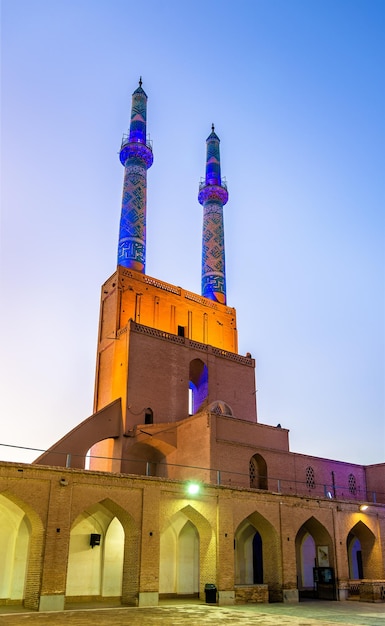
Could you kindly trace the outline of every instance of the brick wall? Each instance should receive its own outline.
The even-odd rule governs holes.
[[[160,536],[172,518],[181,512],[195,527],[199,536],[200,594],[204,599],[204,585],[208,582],[216,584],[220,591],[234,591],[234,539],[241,524],[248,523],[261,534],[264,553],[264,581],[272,599],[281,599],[283,590],[297,587],[298,541],[304,532],[310,532],[317,545],[328,546],[331,566],[335,568],[337,579],[348,580],[347,537],[352,530],[361,541],[364,560],[365,578],[384,579],[384,549],[379,536],[385,536],[385,509],[383,505],[373,505],[373,511],[361,514],[355,502],[293,496],[202,484],[200,494],[190,498],[186,493],[186,482],[99,472],[4,463],[0,465],[0,480],[1,504],[5,507],[8,498],[24,511],[31,529],[30,550],[25,597],[25,605],[36,609],[40,595],[65,594],[70,531],[79,516],[89,515],[100,506],[105,508],[121,522],[125,535],[122,599],[125,604],[136,604],[139,592],[157,592],[159,585],[159,546]]]

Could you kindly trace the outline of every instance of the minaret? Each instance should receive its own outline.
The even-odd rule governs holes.
[[[153,156],[151,144],[146,138],[146,120],[147,96],[142,87],[142,79],[140,78],[138,87],[132,95],[132,103],[130,127],[129,134],[123,136],[120,152],[120,161],[125,167],[121,214],[118,249],[118,255],[117,264],[140,272],[145,273],[146,246],[146,204],[147,170],[153,163]]]
[[[225,251],[224,246],[223,207],[228,202],[228,194],[226,185],[221,181],[220,164],[219,139],[214,130],[214,125],[212,125],[212,131],[206,141],[207,147],[206,172],[205,180],[201,182],[199,191],[198,200],[203,206],[202,266],[202,296],[226,305]]]

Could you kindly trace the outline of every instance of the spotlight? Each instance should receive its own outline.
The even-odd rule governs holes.
[[[368,505],[364,504],[361,504],[359,508],[361,512],[363,512],[367,510],[368,509]]]
[[[192,482],[187,485],[187,493],[190,495],[195,495],[199,494],[200,490],[200,486],[198,483]]]

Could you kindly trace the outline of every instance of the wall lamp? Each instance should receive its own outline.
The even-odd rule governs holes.
[[[368,508],[368,505],[366,504],[361,504],[359,508],[359,509],[361,512],[365,512]]]
[[[199,483],[195,482],[191,482],[187,484],[187,488],[186,489],[188,494],[191,495],[198,495],[200,492],[201,487],[200,487]]]
[[[90,545],[92,549],[95,546],[99,546],[100,544],[101,539],[101,535],[96,533],[91,533],[90,536]]]

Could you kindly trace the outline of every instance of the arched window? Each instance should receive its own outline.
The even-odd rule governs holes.
[[[189,411],[193,414],[197,413],[206,403],[208,395],[208,369],[201,359],[195,359],[190,362],[189,373]]]
[[[267,472],[267,466],[266,462],[263,457],[259,454],[255,454],[250,460],[249,464],[249,468],[250,488],[261,489],[268,489]]]

